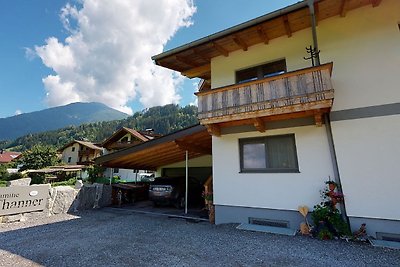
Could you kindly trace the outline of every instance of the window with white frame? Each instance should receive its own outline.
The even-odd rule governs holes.
[[[240,154],[240,168],[241,172],[273,172],[290,173],[299,172],[294,134],[287,134],[289,135],[268,136],[262,137],[241,139],[239,140]]]

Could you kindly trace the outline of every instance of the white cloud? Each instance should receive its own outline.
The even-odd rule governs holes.
[[[144,107],[180,102],[178,90],[182,82],[183,78],[170,70],[154,65],[150,57],[163,51],[163,47],[179,28],[191,25],[190,19],[196,10],[191,0],[116,0],[112,1],[94,0],[82,0],[79,7],[68,4],[61,9],[60,18],[69,35],[65,40],[61,41],[54,37],[47,38],[45,46],[35,46],[35,51],[45,65],[56,73],[42,79],[47,93],[46,101],[50,107],[80,101],[94,101],[101,102],[127,113],[133,113],[126,103],[137,97]]]
[[[23,114],[21,113],[23,112],[19,109],[17,109],[14,114],[17,115]]]

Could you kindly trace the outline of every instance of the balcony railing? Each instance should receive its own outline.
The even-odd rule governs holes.
[[[80,150],[78,153],[78,155],[79,157],[84,156],[90,156],[95,154],[95,150]]]
[[[249,82],[198,92],[198,118],[202,124],[211,124],[231,121],[236,120],[247,119],[318,109],[326,109],[332,106],[334,96],[334,92],[331,81],[331,74],[333,63],[329,63],[323,65],[290,72],[275,76]]]

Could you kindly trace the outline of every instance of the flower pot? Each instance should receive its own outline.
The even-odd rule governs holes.
[[[332,183],[328,184],[328,187],[330,191],[334,191],[336,187],[336,184]]]

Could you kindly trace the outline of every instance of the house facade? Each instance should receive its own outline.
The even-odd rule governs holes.
[[[59,151],[63,154],[61,158],[63,162],[69,165],[90,165],[94,163],[94,159],[98,157],[102,154],[102,149],[101,147],[90,142],[75,140],[62,147]]]
[[[400,213],[396,201],[400,187],[398,156],[400,145],[398,138],[400,131],[400,95],[398,77],[400,70],[399,44],[400,40],[400,1],[392,0],[372,1],[368,0],[352,1],[320,0],[311,5],[304,1],[182,46],[153,57],[157,64],[180,72],[187,77],[203,79],[198,95],[199,120],[212,135],[212,156],[214,199],[216,223],[247,223],[252,219],[261,219],[285,224],[290,228],[297,229],[302,219],[297,210],[299,205],[306,205],[311,208],[321,202],[320,193],[324,186],[324,182],[330,179],[340,184],[345,197],[345,205],[341,209],[348,217],[353,230],[358,229],[363,222],[367,224],[368,234],[378,238],[391,236],[400,237]]]

